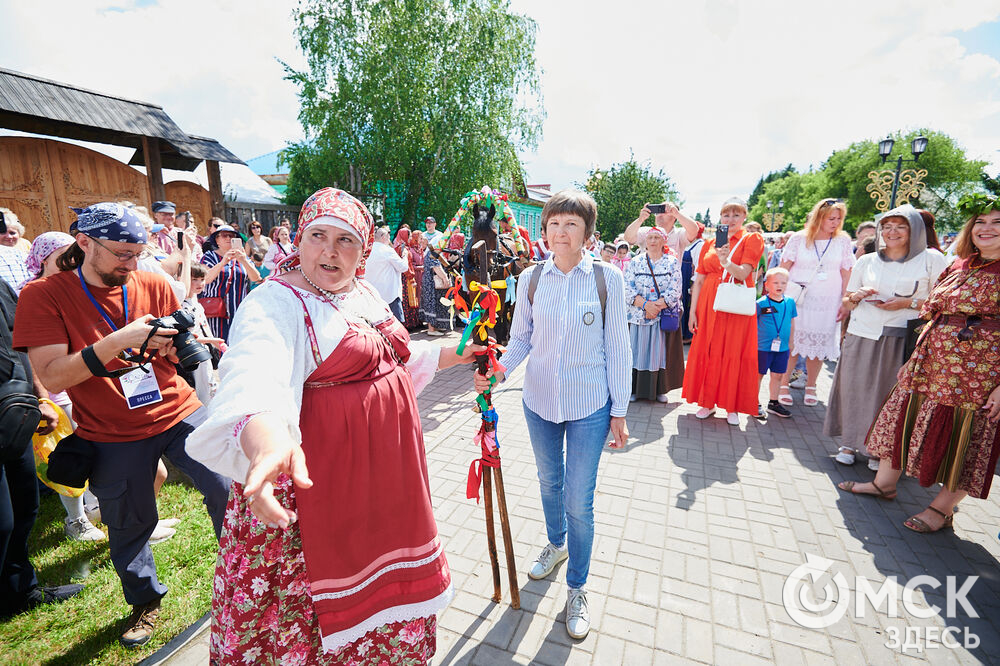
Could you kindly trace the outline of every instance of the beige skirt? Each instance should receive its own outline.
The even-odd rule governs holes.
[[[824,435],[841,438],[841,444],[864,452],[864,443],[868,432],[882,404],[897,381],[896,375],[903,362],[905,338],[899,337],[883,336],[875,340],[848,334],[844,339],[839,360],[834,375],[824,425]]]

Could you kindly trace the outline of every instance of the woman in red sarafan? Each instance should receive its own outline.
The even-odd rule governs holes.
[[[232,345],[220,365],[221,385],[207,421],[189,437],[186,448],[192,456],[236,479],[227,510],[213,590],[211,661],[216,664],[426,664],[434,654],[436,617],[453,595],[447,563],[433,516],[421,426],[415,396],[438,369],[471,360],[471,348],[459,357],[456,348],[413,342],[362,276],[373,238],[373,220],[362,204],[346,193],[328,187],[312,195],[303,206],[295,251],[279,268],[280,274],[249,295],[234,320]]]
[[[841,482],[840,489],[890,499],[896,497],[896,484],[903,471],[917,478],[924,487],[940,482],[941,489],[926,510],[904,521],[905,526],[920,533],[931,532],[952,526],[954,507],[968,495],[982,499],[987,498],[1000,453],[1000,241],[1000,206],[995,198],[978,206],[956,240],[958,259],[942,275],[922,308],[921,317],[931,319],[908,363],[900,370],[898,383],[890,393],[870,429],[866,443],[871,454],[881,459],[875,479],[870,483]]]

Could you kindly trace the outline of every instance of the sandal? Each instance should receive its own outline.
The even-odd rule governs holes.
[[[807,406],[814,406],[818,404],[818,399],[816,395],[816,386],[808,386],[805,388],[804,403]],[[810,390],[812,392],[810,395]]]
[[[794,404],[794,401],[790,393],[790,388],[788,384],[779,386],[779,396],[777,400],[779,404],[789,406]]]
[[[953,515],[948,515],[933,506],[929,506],[928,509],[938,514],[944,518],[944,521],[940,527],[936,528],[932,528],[924,521],[916,516],[913,516],[904,521],[903,525],[913,531],[924,534],[931,533],[945,529],[953,529]]]
[[[854,481],[845,481],[837,484],[840,489],[854,494],[869,495],[876,497],[883,500],[892,500],[896,498],[898,492],[894,489],[887,493],[876,484],[873,479],[872,484],[877,493],[858,492],[853,489],[858,483]]]
[[[845,465],[850,466],[855,464],[857,451],[850,447],[844,446],[840,446],[838,452],[834,458],[836,462]]]

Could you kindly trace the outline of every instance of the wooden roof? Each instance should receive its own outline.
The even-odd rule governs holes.
[[[0,127],[33,133],[136,148],[137,152],[130,163],[143,164],[142,137],[159,139],[163,167],[191,171],[202,159],[243,164],[240,159],[213,139],[188,135],[158,105],[113,96],[11,70],[0,68]]]

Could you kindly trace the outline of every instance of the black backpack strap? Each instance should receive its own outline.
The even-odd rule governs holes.
[[[529,279],[527,296],[529,304],[533,304],[534,295],[538,285],[544,263],[540,263],[535,265],[531,271],[531,275]]]
[[[602,326],[605,324],[606,316],[607,286],[603,262],[596,260],[593,263],[594,274],[602,311]]]

